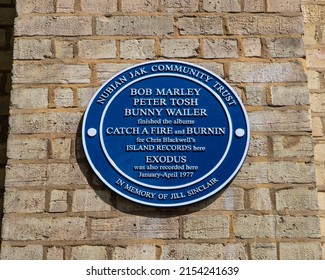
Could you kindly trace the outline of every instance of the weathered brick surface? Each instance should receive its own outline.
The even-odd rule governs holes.
[[[244,55],[248,57],[261,57],[262,53],[262,49],[261,40],[258,38],[246,38],[248,39],[244,39],[243,42]]]
[[[227,260],[244,260],[248,259],[248,257],[243,243],[237,242],[239,243],[234,244],[230,243],[226,244],[224,248],[224,259]]]
[[[247,12],[264,12],[265,10],[265,5],[264,0],[245,0],[244,2],[243,0],[244,7],[244,11]]]
[[[239,188],[227,188],[222,194],[218,200],[208,206],[207,205],[207,209],[212,210],[241,210],[245,209],[244,200],[245,193],[243,189]]]
[[[302,6],[302,8],[304,16],[304,21],[308,23],[324,23],[325,9],[325,5],[321,4],[313,3],[307,3]]]
[[[71,144],[72,146],[71,139],[69,138],[56,138],[52,140],[50,144],[51,145],[50,154],[51,152],[50,158],[59,159],[69,159],[71,156]]]
[[[46,260],[63,260],[64,258],[64,252],[63,248],[54,246],[52,247],[46,248]]]
[[[290,13],[295,12],[300,12],[301,10],[301,0],[267,0],[267,12],[286,12]]]
[[[298,242],[300,243],[280,243],[279,247],[280,249],[280,259],[285,260],[317,260],[321,259],[321,253],[322,255],[320,244],[317,242],[310,242],[304,243]]]
[[[74,51],[74,42],[72,41],[67,41],[59,39],[58,40],[54,40],[54,47],[55,57],[58,58],[72,58],[75,56]]]
[[[325,143],[319,143],[314,145],[314,151],[315,155],[314,158],[317,163],[316,166],[317,169],[319,167],[319,163],[322,163],[324,159],[324,151]],[[320,180],[323,177],[319,177]]]
[[[15,41],[14,48],[14,59],[43,59],[48,58],[52,56],[51,44],[51,40],[49,39],[32,39],[28,40],[24,39],[18,39]]]
[[[311,131],[311,122],[310,115],[308,111],[295,111],[291,110],[285,111],[263,110],[265,111],[257,111],[249,113],[250,124],[253,131],[273,131],[277,132],[292,131],[290,132],[299,131]]]
[[[319,224],[320,222],[318,216],[278,216],[276,223],[276,236],[280,238],[302,238],[306,237],[313,238],[320,238],[320,228]]]
[[[301,57],[305,56],[304,44],[302,39],[300,38],[273,38],[269,39],[266,39],[266,43],[267,53],[268,56],[273,58],[275,57],[279,58],[288,57]]]
[[[3,240],[83,240],[86,236],[86,219],[84,218],[73,217],[53,218],[17,218],[14,220],[7,217],[3,219],[3,223],[4,227],[2,235]]]
[[[304,42],[306,46],[312,45],[316,44],[319,39],[318,37],[317,39],[318,33],[318,31],[316,29],[316,25],[314,24],[309,24],[305,23],[304,26],[305,31]]]
[[[55,89],[54,90],[54,104],[58,107],[66,107],[64,108],[73,107],[74,105],[74,93],[72,89],[70,88],[57,88]]]
[[[121,42],[121,58],[130,59],[153,59],[155,56],[155,41],[151,39],[144,39],[142,40],[126,40]]]
[[[162,252],[161,259],[166,260],[174,259],[175,260],[196,260],[213,259],[217,260],[219,259],[223,259],[223,244],[213,244],[205,243],[201,244],[185,243],[182,244],[171,244],[162,246]]]
[[[72,255],[71,259],[74,260],[95,260],[93,259],[100,260],[106,260],[107,258],[107,254],[106,247],[104,246],[90,246],[84,245],[82,246],[77,246],[72,248]]]
[[[268,141],[267,137],[263,136],[252,136],[251,138],[250,147],[248,153],[249,156],[267,156],[268,154]]]
[[[322,74],[321,73],[317,71],[309,70],[308,72],[307,70],[308,82],[308,87],[310,90],[314,90],[322,88],[321,87],[321,78]]]
[[[167,260],[173,259],[178,260],[213,260],[224,259],[228,260],[241,259],[247,259],[247,255],[245,251],[244,247],[241,243],[235,244],[225,244],[227,245],[220,244],[198,243],[200,244],[188,243],[182,243],[178,244],[170,244],[162,246],[162,253],[160,259]]]
[[[43,258],[43,246],[41,245],[29,245],[22,247],[13,247],[4,245],[1,249],[1,253],[0,258],[4,260],[39,260]]]
[[[12,108],[25,109],[39,109],[43,108],[44,109],[48,107],[48,89],[44,88],[21,88],[17,89],[13,89],[11,93],[11,104]]]
[[[0,18],[0,24],[3,25],[12,25],[14,22],[15,13],[15,9],[12,7],[1,7],[2,10]]]
[[[269,215],[262,216],[252,215],[237,215],[235,222],[235,233],[236,237],[245,238],[274,238],[276,234],[276,217]]]
[[[235,179],[235,182],[237,182],[240,184],[260,184],[267,183],[268,181],[268,164],[264,162],[259,162],[261,163],[245,163],[242,167],[239,173]]]
[[[199,18],[191,17],[183,17],[179,18],[177,27],[179,28],[179,31],[181,35],[219,35],[223,34],[222,18],[220,17],[211,16],[209,17],[197,17]]]
[[[322,68],[325,62],[325,48],[323,47],[317,47],[319,48],[309,49],[306,51],[307,59],[307,64],[309,67]]]
[[[15,22],[16,26],[15,31],[16,36],[30,35],[28,36],[43,35],[66,36],[73,36],[92,35],[92,18],[87,16],[88,17],[78,16],[63,16],[59,17],[51,16],[35,16],[26,16],[17,18]],[[69,26],[69,28],[66,27]]]
[[[33,84],[37,84],[64,83],[62,84],[71,83],[89,83],[91,76],[91,71],[88,65],[84,64],[75,64],[69,65],[61,63],[57,63],[43,64],[40,63],[36,64],[18,63],[13,65],[13,82],[18,84],[23,83]]]
[[[273,155],[275,157],[294,157],[298,154],[303,157],[303,156],[308,157],[312,157],[313,155],[313,145],[312,138],[308,136],[275,136],[271,139]]]
[[[241,5],[240,0],[226,0],[222,1],[214,0],[203,0],[203,10],[207,11],[208,12],[240,12],[241,10]]]
[[[276,194],[276,206],[277,210],[316,210],[318,209],[317,202],[317,194],[316,190],[310,190],[302,188],[299,188],[295,189],[279,190]]]
[[[76,164],[63,164],[55,163],[47,165],[48,164],[18,164],[12,165],[9,163],[7,167],[7,172],[6,183],[8,187],[33,186],[43,186],[48,184],[53,185],[60,185],[87,184],[87,180],[84,174],[81,169],[82,167]]]
[[[14,190],[10,191],[6,191],[5,198],[4,211],[7,213],[43,213],[45,209],[45,191],[19,191]]]
[[[314,183],[315,179],[314,178],[314,167],[311,163],[288,162],[282,161],[284,162],[270,162],[268,170],[268,178],[270,182],[275,183]]]
[[[50,13],[54,12],[54,0],[16,0],[16,6],[17,12],[18,14],[35,13]]]
[[[230,224],[229,217],[223,216],[189,216],[184,218],[183,232],[184,238],[195,239],[207,238],[211,239],[218,238],[226,238],[230,236]]]
[[[157,0],[133,0],[132,2],[127,0],[121,0],[121,8],[122,12],[127,12],[131,13],[140,12],[154,12],[158,10],[159,5],[159,1]]]
[[[165,12],[171,13],[178,12],[189,13],[198,11],[198,1],[196,0],[162,0],[161,3],[162,11]]]
[[[92,97],[96,92],[97,88],[89,87],[91,88],[85,87],[87,88],[79,88],[78,91],[78,106],[82,107],[86,107],[89,103]]]
[[[319,218],[315,216],[275,216],[267,215],[263,216],[249,215],[237,215],[235,223],[235,236],[242,238],[253,238],[257,237],[262,238],[303,238],[301,237],[317,238],[320,236],[319,223]]]
[[[247,86],[246,87],[246,102],[244,102],[248,105],[256,105],[265,106],[267,103],[267,92],[268,88],[263,85],[249,85]]]
[[[112,255],[112,259],[121,260],[146,260],[151,259],[151,260],[156,258],[156,246],[149,244],[141,244],[137,245],[131,245],[124,247],[115,247],[113,250]]]
[[[324,236],[325,234],[325,218],[323,217],[320,218],[320,221],[321,225],[320,223],[321,230],[321,236]]]
[[[2,63],[1,63],[0,67],[0,71],[9,71],[11,69],[12,65],[11,66],[12,58],[12,53],[9,51],[2,51],[0,54],[0,59]]]
[[[7,158],[6,151],[7,153],[6,149],[7,151],[7,147],[6,143],[1,143],[0,146],[0,159],[1,163],[2,163],[6,162]],[[1,172],[3,170],[5,170],[1,168]],[[2,176],[2,173],[1,174]],[[4,180],[4,177],[3,178]]]
[[[315,172],[317,183],[320,186],[324,186],[325,184],[325,166],[322,164],[317,164],[315,167]]]
[[[255,210],[272,210],[272,204],[271,199],[270,190],[266,188],[257,188],[249,191],[249,207]]]
[[[111,13],[117,11],[117,0],[99,0],[95,1],[89,0],[81,0],[81,10],[88,13]]]
[[[198,62],[197,64],[200,66],[205,68],[213,72],[222,77],[224,77],[224,70],[223,65],[222,63],[210,62]]]
[[[286,86],[288,87],[280,86],[272,86],[271,89],[271,101],[272,105],[279,106],[300,105],[305,105],[309,104],[309,95],[308,88],[305,86]]]
[[[110,193],[105,190],[105,191],[83,190],[75,190],[74,195],[73,193],[72,210],[73,212],[77,212],[92,211],[96,212],[101,211],[109,211],[112,209],[111,208],[109,204],[111,200]]]
[[[311,110],[316,113],[320,113],[324,112],[325,108],[325,98],[323,93],[314,93],[310,95],[311,103]]]
[[[76,133],[81,117],[82,113],[71,113],[65,112],[57,113],[36,113],[28,114],[16,115],[11,118],[12,133],[30,134],[31,133]]]
[[[1,29],[0,32],[1,37],[0,38],[0,47],[2,48],[6,47],[7,40],[6,39],[6,31],[5,29]]]
[[[109,239],[145,239],[149,238],[172,239],[179,238],[179,224],[178,219],[174,218],[159,219],[140,217],[126,217],[106,219],[97,219],[92,221],[91,225],[92,235],[92,239],[96,240]]]
[[[238,82],[236,83],[245,82],[249,83],[282,82],[301,82],[306,81],[306,76],[303,69],[302,65],[296,62],[269,63],[253,63],[235,62],[230,64],[230,78],[232,82]]]
[[[233,39],[219,39],[213,40],[207,39],[209,40],[204,40],[204,57],[207,58],[237,58],[238,56],[238,52],[237,41]]]
[[[171,40],[167,39],[163,39],[161,43],[162,47],[162,54],[164,57],[171,58],[179,57],[180,58],[194,57],[198,55],[199,41],[196,39],[175,39]]]
[[[100,17],[96,18],[96,35],[116,35],[133,36],[131,35],[139,36],[143,35],[145,36],[154,35],[173,34],[173,18],[169,16],[116,16],[111,18],[104,17]]]
[[[96,59],[104,59],[115,58],[116,56],[116,47],[115,42],[116,41],[107,39],[109,40],[104,39],[106,40],[82,40],[78,42],[78,47],[79,51],[78,55],[83,58]]]
[[[254,243],[250,245],[250,247],[251,255],[253,260],[276,260],[277,258],[277,251],[276,244],[274,243]]]
[[[230,16],[228,19],[229,34],[247,35],[267,35],[284,34],[282,35],[291,34],[303,34],[303,21],[301,17],[289,17],[273,15],[269,15],[243,16],[237,15],[235,16]]]
[[[0,244],[1,242],[1,232],[2,230],[1,221],[4,211],[4,202],[5,180],[5,168],[7,161],[7,156],[6,152],[7,148],[8,121],[10,100],[11,82],[11,74],[13,54],[13,37],[12,39],[15,12],[16,14],[14,3],[8,0],[2,0],[0,3],[0,72]],[[17,253],[15,249],[7,247],[2,250],[0,247],[0,258],[22,259],[25,252]],[[27,255],[32,258],[31,254],[27,251]],[[38,246],[42,249],[42,246]],[[42,255],[38,256],[42,258]]]
[[[43,159],[47,158],[48,154],[48,143],[47,139],[37,138],[27,138],[23,137],[25,138],[10,138],[9,144],[7,148],[7,157],[10,159]]]
[[[51,192],[50,199],[49,212],[55,213],[66,212],[68,208],[68,203],[67,201],[68,195],[67,191],[63,190],[54,190]]]
[[[75,4],[75,0],[57,0],[56,3],[56,12],[60,13],[73,13],[74,11]]]

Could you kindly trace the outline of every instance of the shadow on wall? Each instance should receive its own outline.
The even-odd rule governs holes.
[[[11,83],[11,72],[13,61],[12,55],[13,53],[13,27],[15,15],[15,0],[0,1],[0,226],[3,214],[3,198],[4,192],[5,172],[5,168],[7,160],[6,153],[8,130],[8,120],[10,99]],[[0,237],[1,235],[1,226],[0,228]]]

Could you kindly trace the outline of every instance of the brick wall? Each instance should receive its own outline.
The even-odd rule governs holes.
[[[325,259],[325,131],[325,75],[325,1],[303,1],[303,8],[305,24],[305,45],[307,57],[307,63],[308,85],[310,92],[310,98],[312,117],[312,121],[314,144],[316,184],[318,189],[318,202],[320,213],[320,219],[323,253],[323,259]]]
[[[321,227],[324,232],[324,213],[318,211],[318,203],[322,208],[322,192],[317,193],[314,170],[312,127],[310,107],[313,111],[313,126],[321,127],[323,114],[318,112],[324,76],[319,67],[319,59],[311,57],[306,62],[303,38],[304,20],[300,0],[224,0],[148,0],[108,0],[17,0],[17,13],[15,33],[10,129],[8,145],[1,255],[3,259],[263,259],[318,259],[322,258],[321,243]],[[242,98],[248,112],[252,131],[251,145],[248,157],[238,176],[224,192],[205,201],[191,206],[166,210],[143,206],[130,202],[111,192],[99,182],[88,165],[82,151],[80,137],[80,122],[87,103],[97,88],[116,72],[136,63],[153,59],[179,59],[199,64],[219,74],[234,87]],[[313,30],[322,36],[322,9],[314,10],[315,4],[306,4],[304,12],[307,30]],[[317,134],[316,178],[321,191],[323,187],[320,156],[322,152],[323,128],[313,130]],[[309,67],[308,83],[319,85],[309,99],[305,67]],[[320,48],[320,36],[306,51]],[[309,31],[306,40],[314,38]]]

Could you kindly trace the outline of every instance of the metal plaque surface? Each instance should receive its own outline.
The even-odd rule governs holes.
[[[221,78],[208,70],[193,64],[177,61],[164,60],[143,63],[124,70],[107,81],[97,92],[92,99],[84,115],[82,134],[84,151],[93,170],[105,185],[123,197],[142,204],[160,207],[172,207],[186,205],[206,199],[226,187],[238,172],[244,161],[249,145],[250,131],[246,112],[240,99],[231,87]]]

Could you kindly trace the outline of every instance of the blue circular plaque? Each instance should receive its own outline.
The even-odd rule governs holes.
[[[111,189],[125,198],[142,204],[160,207],[172,207],[185,205],[206,199],[224,188],[237,174],[245,159],[249,144],[250,133],[247,115],[241,101],[231,87],[217,75],[197,65],[176,61],[163,60],[138,64],[119,73],[107,81],[94,95],[84,115],[82,133],[83,145],[86,156],[92,168],[99,178]]]

